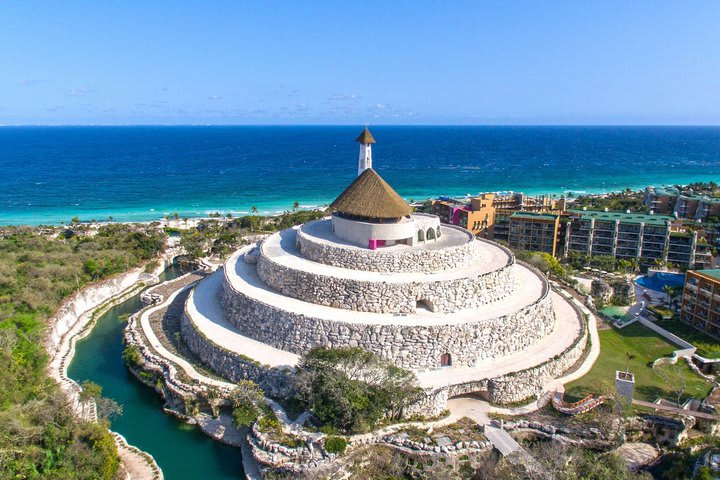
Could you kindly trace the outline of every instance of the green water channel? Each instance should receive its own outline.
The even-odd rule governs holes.
[[[211,439],[197,428],[184,423],[162,411],[162,400],[155,391],[142,384],[128,372],[121,357],[123,349],[123,330],[126,324],[120,317],[137,311],[143,307],[138,294],[106,312],[98,321],[91,334],[77,343],[75,355],[69,367],[68,375],[77,382],[89,380],[103,386],[103,395],[114,399],[123,406],[123,414],[112,422],[112,429],[123,435],[129,443],[153,455],[168,480],[203,479],[234,479],[243,478],[242,462],[240,449],[224,445]],[[172,279],[182,274],[179,268],[174,266],[161,274],[161,281]]]

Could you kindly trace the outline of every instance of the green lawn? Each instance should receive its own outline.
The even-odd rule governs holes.
[[[625,370],[627,360],[626,351],[636,357],[630,361],[630,371],[635,374],[635,398],[653,402],[658,396],[673,400],[675,396],[657,375],[650,366],[655,359],[669,355],[678,348],[638,322],[621,330],[614,328],[599,331],[601,347],[600,355],[591,371],[580,379],[565,386],[569,401],[582,398],[589,394],[602,394],[614,391],[615,370]],[[695,374],[685,364],[687,387],[684,397],[691,396],[701,399],[707,396],[712,388],[710,384]]]
[[[656,322],[658,325],[692,344],[698,348],[697,354],[706,358],[720,358],[720,341],[719,341],[688,325],[677,320],[664,320]]]

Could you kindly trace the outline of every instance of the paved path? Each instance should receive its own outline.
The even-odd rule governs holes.
[[[242,255],[250,249],[245,248],[232,255],[226,264],[225,274],[235,290],[266,304],[282,307],[286,311],[302,315],[342,322],[387,325],[422,326],[459,324],[480,321],[513,313],[537,301],[543,293],[543,284],[540,278],[531,270],[520,265],[515,265],[517,285],[514,293],[498,301],[477,308],[454,313],[435,313],[422,310],[414,314],[400,315],[353,311],[314,304],[285,296],[270,288],[258,277],[255,265],[244,263]]]
[[[494,427],[490,425],[485,425],[485,435],[488,439],[503,456],[507,456],[520,451],[525,451],[504,429]]]
[[[555,326],[551,334],[543,338],[528,348],[499,358],[480,360],[475,367],[460,366],[446,369],[439,369],[418,373],[418,378],[422,387],[449,385],[496,377],[509,373],[525,369],[531,366],[537,365],[561,353],[573,343],[580,333],[582,319],[578,318],[574,309],[556,292],[551,292],[551,297],[556,316]]]
[[[448,400],[448,407],[453,415],[464,416],[474,419],[482,424],[488,421],[488,414],[493,413],[508,415],[520,415],[534,412],[544,405],[543,401],[548,393],[557,392],[564,392],[564,385],[582,377],[590,371],[600,354],[600,343],[597,328],[597,320],[593,314],[575,298],[564,290],[559,290],[559,295],[571,302],[586,315],[588,315],[588,329],[591,345],[590,350],[581,365],[574,371],[560,378],[551,380],[542,387],[542,393],[539,399],[525,406],[512,408],[497,407],[479,399],[470,397],[462,397]]]
[[[291,269],[336,278],[345,278],[359,281],[397,283],[443,281],[479,276],[499,269],[507,265],[510,259],[507,253],[497,246],[490,244],[483,244],[479,257],[465,267],[428,273],[420,272],[401,272],[393,273],[348,269],[317,262],[303,257],[296,247],[296,237],[297,233],[295,229],[289,229],[275,234],[269,237],[262,243],[261,248],[265,256],[273,262],[287,267]]]

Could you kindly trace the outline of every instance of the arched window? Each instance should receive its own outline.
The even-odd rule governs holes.
[[[439,225],[436,229],[436,238],[440,238],[441,234],[440,226]]]
[[[426,237],[429,240],[435,239],[435,231],[432,227],[427,230]]]
[[[423,230],[419,230],[418,233],[418,241],[424,241],[425,239],[425,232]]]
[[[450,353],[446,353],[441,355],[440,361],[441,367],[445,367],[450,366],[452,365],[452,361]]]

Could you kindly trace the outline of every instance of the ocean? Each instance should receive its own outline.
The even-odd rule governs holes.
[[[57,224],[76,216],[83,220],[150,221],[175,213],[182,217],[204,216],[215,211],[236,216],[248,214],[253,206],[264,215],[291,210],[296,201],[305,209],[330,203],[357,174],[358,145],[353,141],[364,126],[133,126],[121,127],[0,127],[0,224]],[[373,167],[407,200],[419,200],[440,195],[461,196],[487,191],[522,191],[526,193],[593,193],[697,181],[720,181],[720,127],[697,127],[370,126],[377,143],[373,148]]]

